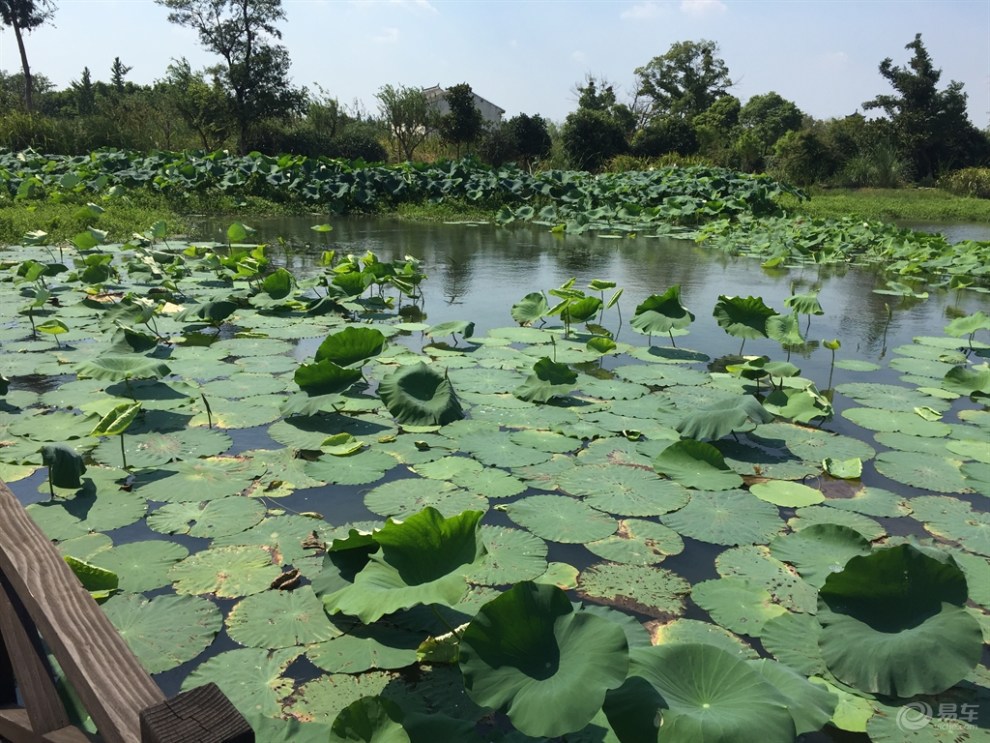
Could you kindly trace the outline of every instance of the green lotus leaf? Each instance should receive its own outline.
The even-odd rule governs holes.
[[[887,532],[885,528],[875,520],[854,511],[832,508],[827,500],[825,505],[818,505],[796,509],[794,517],[788,519],[788,526],[795,531],[799,531],[816,524],[834,524],[848,527],[858,532],[868,541],[876,541],[885,536]]]
[[[251,528],[228,536],[216,536],[212,543],[212,547],[229,546],[252,546],[260,548],[268,554],[276,565],[303,564],[305,558],[311,556],[314,547],[307,547],[302,543],[329,541],[329,525],[317,518],[295,514],[270,515]]]
[[[681,553],[684,548],[683,540],[675,531],[661,524],[640,519],[624,519],[619,522],[619,529],[615,534],[586,544],[587,549],[594,554],[612,562],[637,565],[651,565],[659,563],[668,556]]]
[[[602,307],[602,301],[597,297],[581,297],[565,301],[559,311],[561,318],[564,322],[569,324],[580,323],[587,321],[596,315]],[[548,314],[554,314],[552,308]]]
[[[771,422],[775,417],[754,397],[747,394],[736,397],[727,397],[715,403],[693,411],[679,422],[676,429],[684,438],[699,440],[717,440],[730,433],[751,430],[761,423]]]
[[[56,411],[49,413],[18,416],[11,422],[8,430],[11,435],[39,442],[61,442],[88,437],[93,427],[99,420],[100,416],[94,414],[86,415],[78,415],[65,411]],[[91,446],[93,441],[76,442],[80,448]],[[31,413],[37,413],[32,409]]]
[[[914,412],[917,407],[931,407],[943,411],[950,407],[950,403],[925,394],[915,389],[895,385],[864,382],[838,384],[836,391],[854,399],[862,405],[889,411]]]
[[[381,516],[403,519],[416,513],[427,507],[434,508],[446,516],[452,516],[466,510],[487,510],[487,501],[482,495],[458,488],[452,483],[420,478],[401,478],[380,485],[366,493],[364,497],[365,504],[370,511]]]
[[[344,368],[329,360],[323,360],[313,364],[302,364],[296,371],[293,378],[298,386],[309,395],[330,395],[343,392],[363,377],[362,372],[358,369]]]
[[[189,690],[212,682],[216,684],[237,709],[244,715],[258,714],[269,717],[278,717],[282,711],[281,701],[293,692],[294,681],[284,673],[291,662],[300,654],[300,649],[294,648],[272,651],[254,648],[241,648],[224,652],[210,658],[192,671],[183,681],[182,690]]]
[[[431,326],[423,332],[432,337],[439,337],[447,335],[461,334],[464,339],[474,336],[475,323],[470,321],[448,321]]]
[[[780,506],[793,508],[807,506],[823,502],[825,498],[824,494],[819,490],[800,483],[778,480],[750,485],[750,492],[761,500]]]
[[[683,535],[706,542],[727,545],[750,544],[764,544],[783,528],[777,508],[754,497],[750,493],[743,491],[711,492],[699,491],[692,493],[690,502],[679,510],[662,517],[663,523]]]
[[[852,557],[870,554],[870,543],[858,532],[848,527],[835,524],[824,523],[811,525],[799,531],[776,538],[770,545],[771,554],[778,559],[793,564],[804,580],[819,588],[831,574],[841,571]]]
[[[982,634],[978,622],[964,608],[968,596],[964,573],[947,554],[903,544],[850,559],[843,570],[828,577],[820,591],[818,618],[823,628],[820,645],[827,666],[837,679],[864,691],[898,697],[940,693],[962,680],[979,661],[982,650]]]
[[[533,402],[546,402],[554,397],[565,395],[575,388],[577,380],[577,374],[566,364],[554,362],[548,357],[543,356],[533,365],[533,372],[522,385],[516,388],[513,394],[520,399]]]
[[[874,461],[878,472],[898,482],[931,491],[944,493],[968,491],[969,484],[961,472],[957,461],[943,457],[915,452],[892,451],[879,454]]]
[[[174,461],[199,457],[207,457],[221,454],[231,446],[232,440],[227,434],[216,430],[190,428],[182,431],[167,433],[146,433],[132,434],[125,437],[124,444],[128,463],[134,467],[153,467]],[[121,452],[118,442],[102,442],[94,451],[93,455],[96,460],[111,466],[122,466]]]
[[[504,710],[515,727],[526,735],[555,737],[580,730],[586,726],[600,709],[607,691],[623,684],[628,668],[628,644],[622,626],[575,608],[559,588],[523,581],[482,607],[462,635],[459,663],[468,695],[478,704],[497,710]]]
[[[347,457],[323,457],[314,461],[308,461],[303,466],[303,472],[307,476],[323,483],[333,483],[343,485],[359,485],[372,483],[380,479],[390,470],[398,465],[397,459],[384,452],[373,450],[365,450]]]
[[[963,366],[956,366],[946,373],[942,382],[943,388],[962,395],[990,396],[990,365],[985,363],[971,367]]]
[[[710,444],[690,439],[684,439],[668,446],[653,460],[654,469],[660,474],[664,475],[686,487],[707,490],[726,490],[738,487],[742,484],[742,479],[729,468],[720,452]]]
[[[510,584],[526,580],[533,580],[543,574],[547,568],[547,544],[540,538],[526,531],[506,527],[482,526],[480,534],[485,548],[485,553],[478,564],[467,574],[467,579],[473,583],[493,586]]]
[[[328,335],[317,349],[315,356],[315,362],[327,360],[344,367],[365,361],[381,353],[386,343],[386,338],[380,330],[366,327],[349,326],[342,331]]]
[[[119,633],[149,673],[155,674],[174,668],[196,657],[212,643],[223,624],[221,612],[211,600],[193,596],[162,595],[150,599],[134,594],[119,594],[103,605],[103,609]]]
[[[848,408],[842,411],[842,416],[858,425],[873,431],[886,432],[903,432],[918,437],[944,437],[950,433],[951,427],[944,423],[936,421],[927,421],[914,412],[886,410],[878,408],[862,407],[858,408]]]
[[[767,590],[775,602],[792,611],[814,612],[817,605],[817,589],[798,576],[793,568],[772,556],[766,545],[741,545],[726,550],[716,557],[715,563],[718,574],[725,578],[738,578]]]
[[[417,659],[417,649],[422,641],[422,635],[378,623],[373,625],[344,626],[347,632],[324,642],[312,645],[306,649],[307,656],[317,667],[330,673],[356,673],[372,669],[400,669],[414,664]]]
[[[837,729],[858,733],[865,733],[867,729],[867,724],[876,714],[875,701],[850,691],[844,685],[838,686],[819,676],[809,678],[810,682],[826,690],[837,698],[838,702],[831,722]],[[899,730],[899,734],[890,740],[901,743],[905,731]]]
[[[218,300],[189,305],[175,316],[178,321],[194,321],[198,320],[213,325],[218,325],[233,314],[238,308],[237,303],[229,300]]]
[[[680,301],[680,285],[674,285],[661,295],[651,295],[637,306],[630,324],[638,332],[651,335],[655,333],[667,333],[674,329],[685,329],[695,320],[695,315],[682,305]]]
[[[823,629],[814,615],[803,613],[789,612],[769,619],[763,625],[760,636],[760,642],[766,650],[782,663],[805,676],[826,673],[826,666],[818,644]]]
[[[49,468],[49,479],[52,485],[63,488],[77,488],[82,486],[81,476],[86,473],[86,467],[81,456],[70,446],[63,444],[51,444],[40,447],[42,464]]]
[[[125,403],[116,406],[100,420],[91,433],[94,436],[113,436],[123,434],[135,419],[141,409],[141,402]]]
[[[378,394],[390,412],[400,424],[417,426],[446,425],[465,416],[449,379],[423,362],[411,365],[405,366],[383,378],[378,386]]]
[[[234,496],[203,502],[198,501],[170,503],[163,505],[148,516],[147,523],[150,528],[164,534],[188,534],[195,537],[215,538],[227,536],[245,531],[261,521],[265,514],[265,506],[257,500]]]
[[[859,487],[853,492],[829,492],[828,504],[830,508],[851,511],[869,516],[878,517],[897,518],[910,514],[911,510],[906,497],[880,488],[872,487]]]
[[[979,330],[990,330],[990,316],[981,311],[961,317],[957,317],[947,324],[944,329],[946,334],[953,337],[971,336]]]
[[[756,660],[759,656],[753,648],[735,634],[711,622],[692,619],[679,618],[665,623],[651,623],[650,634],[651,644],[655,646],[677,644],[708,644],[716,646],[737,657]]]
[[[90,593],[97,602],[101,602],[109,598],[119,587],[119,576],[113,571],[67,554],[63,558],[84,588]]]
[[[805,340],[801,333],[799,320],[796,313],[784,315],[776,314],[766,319],[766,330],[767,336],[784,346],[801,346]]]
[[[227,632],[232,639],[244,646],[277,649],[326,641],[341,634],[341,630],[330,623],[321,603],[310,586],[302,586],[290,591],[269,591],[250,596],[237,603],[231,610],[226,619]],[[273,621],[272,617],[278,617],[278,621]]]
[[[271,553],[258,546],[235,546],[231,547],[213,547],[185,558],[170,569],[170,576],[175,583],[175,589],[178,594],[201,594],[212,593],[220,597],[232,598],[254,594],[266,590],[281,572],[273,563]]]
[[[594,336],[586,342],[587,348],[601,354],[606,354],[611,353],[617,349],[617,344],[611,339],[599,336]]]
[[[533,292],[528,294],[519,301],[514,304],[511,309],[511,315],[514,320],[521,325],[526,325],[536,321],[548,313],[549,307],[545,296],[540,292]]]
[[[751,661],[766,682],[774,687],[778,694],[788,700],[788,708],[794,720],[797,735],[818,731],[830,721],[838,703],[838,698],[822,687],[812,684],[804,677],[785,665],[766,659]]]
[[[615,520],[579,501],[571,497],[548,495],[533,495],[511,503],[501,508],[506,511],[511,520],[540,537],[550,541],[568,543],[584,543],[601,539],[615,532],[618,525]]]
[[[284,299],[291,291],[294,282],[294,278],[290,272],[280,266],[274,271],[266,276],[261,285],[261,289],[273,299]]]
[[[820,315],[825,314],[819,300],[819,293],[816,291],[803,294],[792,294],[784,299],[785,306],[791,308],[794,313],[805,315]]]
[[[777,692],[750,663],[712,645],[700,644],[673,644],[647,648],[637,648],[630,652],[630,677],[638,676],[646,679],[659,694],[663,736],[679,743],[728,743],[759,740],[768,743],[790,743],[796,736],[795,723],[788,709],[788,700]]]
[[[121,590],[136,593],[155,590],[170,584],[169,570],[174,564],[188,556],[189,552],[186,548],[173,542],[161,540],[147,540],[115,545],[113,549],[98,553],[91,558],[95,564],[115,572],[120,576],[119,583]]]
[[[172,373],[170,367],[160,360],[139,356],[116,356],[104,354],[80,363],[76,367],[76,372],[79,378],[92,378],[101,380],[118,381],[149,378],[154,379],[160,379]]]
[[[404,713],[394,702],[382,698],[368,696],[360,699],[352,703],[339,712],[333,723],[329,740],[333,743],[343,743],[347,741],[359,741],[365,743],[408,743],[411,739],[402,724]]]
[[[57,335],[69,332],[68,326],[60,320],[54,318],[38,324],[35,327],[36,330],[51,335]]]
[[[769,619],[786,613],[786,609],[778,604],[772,603],[772,598],[768,591],[749,581],[736,578],[723,578],[701,582],[695,585],[691,592],[692,600],[699,606],[709,612],[716,622],[731,631],[756,637],[760,635],[764,625]]]
[[[783,447],[791,453],[818,466],[827,457],[842,459],[858,457],[864,461],[872,459],[877,452],[868,444],[849,436],[840,435],[817,429],[785,423],[768,423],[748,435],[760,445],[767,445],[771,448]]]
[[[359,617],[366,624],[387,614],[421,604],[437,603],[449,606],[458,602],[467,592],[466,576],[485,555],[484,544],[478,533],[478,523],[483,514],[479,511],[468,511],[447,519],[434,509],[427,508],[402,522],[388,521],[384,527],[372,535],[382,551],[370,555],[368,563],[355,577],[353,584],[323,597],[325,609],[331,614],[344,613]]]
[[[732,297],[724,295],[719,295],[713,314],[719,326],[729,334],[735,337],[746,339],[752,339],[768,337],[767,328],[768,319],[779,313],[767,306],[760,297]]]
[[[523,446],[513,443],[510,437],[496,431],[493,435],[486,433],[469,433],[459,437],[460,448],[485,465],[499,467],[521,467],[538,464],[549,461],[553,457],[552,453],[537,450],[528,446]],[[564,459],[573,463],[573,458],[565,457]]]
[[[840,479],[859,479],[862,475],[862,460],[855,458],[838,460],[828,457],[823,460],[823,467],[826,472],[833,477]]]
[[[667,618],[682,614],[684,610],[684,596],[690,591],[690,586],[683,578],[665,569],[647,566],[624,564],[601,563],[584,570],[580,575],[578,592],[581,596],[593,598],[626,611],[630,610],[650,616]]]
[[[240,494],[252,484],[256,476],[262,471],[261,467],[251,462],[232,457],[209,457],[186,460],[163,466],[157,470],[146,470],[138,473],[133,484],[134,490],[146,499],[165,502],[207,501]]]

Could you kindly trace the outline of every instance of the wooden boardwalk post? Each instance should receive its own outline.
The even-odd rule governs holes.
[[[59,697],[45,650],[52,654],[93,720],[104,743],[253,743],[255,734],[218,688],[212,685],[167,699],[138,661],[114,627],[6,485],[0,479],[0,638],[0,739],[18,743],[78,743],[93,739],[70,724],[68,715]],[[17,691],[25,706],[17,706]]]

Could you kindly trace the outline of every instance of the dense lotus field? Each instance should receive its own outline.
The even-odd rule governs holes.
[[[63,156],[0,151],[0,193],[27,204],[42,199],[81,198],[112,201],[141,188],[183,199],[187,194],[216,192],[241,197],[255,196],[341,214],[392,210],[399,204],[459,200],[492,211],[492,221],[503,225],[518,221],[532,222],[558,233],[593,233],[617,238],[633,235],[686,237],[730,253],[757,256],[773,267],[791,260],[871,265],[905,280],[937,277],[955,286],[990,285],[990,242],[963,241],[952,245],[942,235],[928,235],[883,223],[851,219],[809,219],[784,215],[775,201],[779,195],[800,193],[767,177],[707,166],[675,167],[594,175],[585,172],[552,170],[531,173],[514,167],[490,168],[470,159],[436,164],[373,165],[323,158],[193,151],[140,153],[105,148],[86,155]]]
[[[757,297],[720,297],[715,307],[685,308],[676,286],[649,297],[627,297],[614,285],[526,287],[505,308],[505,325],[476,338],[471,319],[428,326],[416,307],[429,281],[417,261],[324,254],[316,275],[298,277],[272,263],[263,247],[179,244],[150,231],[127,245],[13,246],[1,252],[0,473],[79,572],[148,671],[186,689],[214,680],[252,723],[260,740],[490,740],[645,741],[685,741],[790,741],[814,731],[878,741],[986,740],[990,734],[990,674],[983,649],[990,626],[990,345],[990,318],[978,311],[895,350],[887,368],[843,357],[839,340],[825,342],[836,365],[862,378],[830,389],[831,374],[810,380],[788,359],[820,306],[812,293],[769,304]],[[725,351],[711,355],[685,347],[695,312],[712,313],[725,334]],[[618,342],[606,328],[622,306],[640,343]],[[776,339],[780,354],[742,357],[747,339]],[[830,432],[838,399],[858,437]]]

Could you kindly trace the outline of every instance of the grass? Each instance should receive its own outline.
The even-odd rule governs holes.
[[[803,202],[789,196],[782,197],[779,201],[788,212],[794,214],[803,214],[813,217],[828,217],[837,218],[849,216],[870,220],[893,221],[990,223],[990,200],[957,196],[936,189],[902,188],[897,189],[812,189],[809,193],[810,199]]]

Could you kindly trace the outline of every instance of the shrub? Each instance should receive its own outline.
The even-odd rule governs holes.
[[[561,135],[563,148],[571,165],[575,168],[593,171],[597,171],[611,158],[626,151],[627,146],[622,125],[604,111],[580,109],[567,116]]]
[[[986,199],[990,199],[990,168],[983,168],[971,167],[954,171],[943,176],[937,181],[937,187],[954,195]]]

